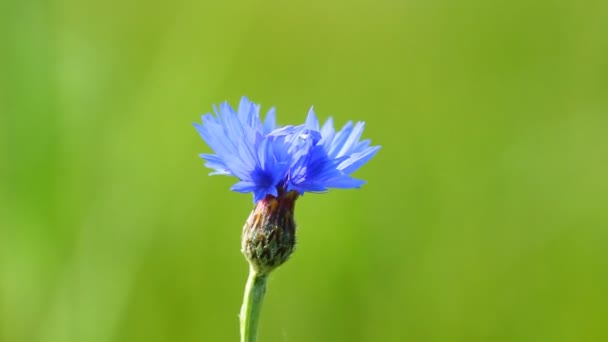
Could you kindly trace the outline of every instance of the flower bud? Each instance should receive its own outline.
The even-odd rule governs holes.
[[[245,256],[253,268],[260,274],[267,274],[285,262],[293,252],[295,245],[295,235],[294,208],[298,193],[294,191],[288,192],[281,192],[278,197],[268,195],[263,199],[258,201],[246,222],[243,229],[242,240],[242,251]]]

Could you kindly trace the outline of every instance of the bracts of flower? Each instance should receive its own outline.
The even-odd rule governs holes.
[[[230,188],[235,192],[247,193],[252,192],[255,207],[245,225],[243,232],[242,250],[252,266],[258,273],[267,274],[286,260],[292,252],[295,244],[295,225],[293,217],[294,205],[297,198],[307,192],[324,192],[331,188],[360,188],[365,182],[350,175],[373,157],[381,147],[371,145],[370,140],[360,140],[364,127],[364,122],[347,123],[337,132],[330,117],[321,127],[312,107],[308,113],[305,123],[300,125],[277,126],[274,107],[268,111],[263,121],[260,115],[260,106],[243,97],[236,111],[227,103],[222,103],[219,109],[214,105],[214,114],[202,115],[202,124],[194,123],[202,139],[213,149],[214,154],[201,154],[206,166],[214,170],[211,174],[234,176],[240,180]]]

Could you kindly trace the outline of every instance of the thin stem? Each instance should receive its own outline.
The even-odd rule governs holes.
[[[240,314],[240,326],[241,342],[255,342],[257,339],[257,330],[260,312],[266,288],[267,275],[258,273],[250,266],[250,273],[246,284],[244,296]]]

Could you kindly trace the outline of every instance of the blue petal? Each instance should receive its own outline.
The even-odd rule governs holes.
[[[337,157],[343,156],[352,153],[352,149],[356,146],[360,138],[364,128],[364,122],[358,122],[354,127],[338,153],[337,152]]]
[[[240,181],[235,184],[231,187],[231,190],[237,192],[246,193],[254,191],[257,187],[255,183],[251,182],[244,181]]]
[[[319,122],[314,112],[314,108],[312,107],[311,107],[308,113],[305,125],[306,127],[307,128],[315,131],[319,131]]]
[[[208,113],[202,117],[203,125],[195,123],[195,126],[201,136],[214,151],[218,157],[222,160],[227,169],[238,178],[243,179],[247,179],[247,170],[253,169],[254,165],[245,165],[243,159],[239,157],[239,145],[247,144],[243,140],[243,134],[238,135],[236,139],[229,135],[231,131],[239,131],[240,124],[236,124],[237,127],[233,127],[229,117],[224,122],[229,124],[223,126],[218,123],[218,120]],[[228,125],[232,128],[227,129]]]
[[[333,125],[333,120],[331,117],[327,119],[320,131],[322,137],[320,141],[319,140],[319,144],[324,146],[326,152],[329,152],[330,147],[335,135],[335,131]]]
[[[216,155],[210,154],[200,154],[199,156],[205,160],[206,160],[205,166],[209,168],[213,169],[216,171],[210,173],[210,175],[231,175],[230,171],[224,163],[223,160]]]
[[[274,191],[271,189],[257,188],[254,192],[254,203],[259,201],[265,198],[267,195],[278,196],[278,193],[275,187]]]
[[[343,177],[335,178],[326,182],[326,186],[333,188],[340,188],[344,189],[353,188],[360,188],[363,184],[367,183],[365,181],[345,176],[346,177]]]
[[[336,133],[330,147],[328,151],[328,155],[333,158],[338,156],[338,153],[342,148],[344,144],[350,135],[352,128],[352,122],[348,121],[339,132]]]
[[[248,118],[252,104],[246,96],[243,96],[240,101],[239,103],[238,112],[238,116],[241,121],[242,122],[246,123],[248,122]]]
[[[273,107],[267,112],[266,117],[264,123],[263,130],[263,134],[267,135],[271,132],[276,129],[276,119],[275,108]]]
[[[356,153],[350,156],[350,158],[341,163],[338,167],[343,173],[347,174],[351,174],[363,165],[373,157],[377,153],[381,146],[375,146],[368,148],[362,152]]]

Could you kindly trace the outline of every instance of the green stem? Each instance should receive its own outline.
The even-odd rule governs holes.
[[[240,314],[240,326],[241,342],[255,342],[257,339],[257,328],[262,304],[266,288],[267,275],[258,273],[250,266],[250,271],[246,286]]]

